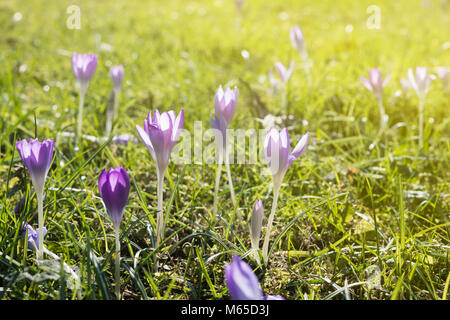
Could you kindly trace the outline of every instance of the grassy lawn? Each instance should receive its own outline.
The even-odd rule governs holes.
[[[121,226],[121,291],[124,299],[230,299],[223,269],[237,253],[255,270],[265,294],[280,295],[288,299],[448,299],[450,238],[450,111],[450,96],[439,79],[433,80],[425,101],[423,147],[419,147],[419,100],[414,90],[404,90],[400,83],[411,67],[426,66],[432,74],[437,66],[450,66],[450,5],[443,1],[343,1],[247,0],[239,12],[233,0],[72,1],[6,0],[0,1],[0,157],[0,299],[114,299],[114,230],[100,198],[97,179],[104,168],[124,166],[131,180],[130,196]],[[210,127],[210,116],[214,115],[214,96],[219,85],[239,88],[239,101],[230,129],[266,129],[272,115],[277,128],[288,127],[292,150],[305,132],[310,134],[308,149],[287,171],[281,191],[271,236],[269,264],[259,265],[250,251],[250,217],[255,200],[261,199],[264,208],[263,235],[273,200],[271,176],[264,174],[266,160],[230,165],[237,202],[233,207],[225,167],[222,173],[218,214],[213,214],[214,188],[217,166],[201,158],[194,161],[195,128],[202,127],[204,134]],[[142,126],[149,111],[178,111],[185,110],[184,129],[192,135],[191,164],[169,163],[164,180],[164,208],[168,216],[164,241],[154,249],[157,205],[157,183],[155,162],[137,134],[136,124]],[[20,225],[24,220],[37,229],[37,204],[31,179],[16,149],[16,141],[35,137],[55,139],[54,159],[47,177],[44,205],[47,247],[79,275],[82,290],[78,294],[59,260],[36,261],[36,253],[26,248]],[[98,66],[87,91],[84,109],[83,135],[105,137],[106,112],[112,84],[109,75],[110,66],[123,64],[125,71],[118,118],[113,122],[113,135],[130,134],[138,141],[127,145],[82,139],[79,145],[63,134],[76,132],[79,95],[71,65],[72,52],[97,54]],[[379,68],[383,76],[391,74],[383,95],[384,107],[389,118],[386,130],[380,131],[379,110],[375,97],[359,80],[373,68]],[[295,63],[283,106],[283,90],[274,93],[267,74],[278,60],[287,67],[292,59]],[[297,24],[302,28],[311,65],[310,79],[290,41],[289,29]],[[369,29],[367,8],[375,4],[381,11],[380,29]],[[80,29],[70,29],[67,24],[71,4],[80,7]],[[203,149],[214,141],[204,137]],[[155,272],[155,258],[160,266]]]

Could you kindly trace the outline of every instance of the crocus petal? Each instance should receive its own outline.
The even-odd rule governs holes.
[[[232,299],[237,300],[262,300],[263,296],[261,288],[258,279],[254,273],[252,269],[247,263],[243,261],[236,255],[234,255],[231,263],[225,266],[225,277],[228,288]]]

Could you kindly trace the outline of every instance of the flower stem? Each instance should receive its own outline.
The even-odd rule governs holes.
[[[419,149],[422,149],[423,145],[423,119],[424,101],[426,99],[422,98],[419,98]]]
[[[225,164],[227,172],[228,179],[232,202],[234,207],[236,206],[236,199],[233,184],[231,174],[230,166],[229,161],[229,157],[228,148],[226,147],[224,148],[225,158]]]
[[[216,175],[215,188],[214,197],[213,214],[215,215],[217,214],[218,206],[218,197],[219,187],[221,175],[223,159],[223,152],[219,151],[219,160]]]
[[[268,249],[271,230],[276,210],[278,199],[280,187],[281,185],[277,184],[273,184],[273,200],[272,207],[267,226],[266,231],[265,238],[262,251],[264,261],[267,265],[268,259]]]
[[[382,130],[383,131],[386,127],[387,122],[386,119],[386,115],[382,100],[380,97],[378,100],[379,111],[380,113],[380,130]]]
[[[43,259],[44,238],[43,229],[44,224],[43,207],[43,190],[36,190],[35,188],[38,206],[38,229],[39,227],[38,234],[38,241],[37,258],[39,259]]]
[[[119,299],[120,301],[120,243],[119,238],[120,228],[116,226],[115,231],[116,248],[115,267],[115,293],[118,301]]]
[[[84,102],[86,90],[85,91],[82,87],[80,90],[79,113],[78,111],[77,135],[77,145],[79,141],[80,141],[82,132],[82,124],[83,112]]]
[[[157,193],[157,197],[158,201],[157,206],[158,213],[157,211],[156,241],[155,247],[156,249],[159,245],[163,237],[163,221],[164,223],[163,214],[163,192],[164,174],[165,170],[163,170],[160,174],[158,170],[157,178],[158,182]]]

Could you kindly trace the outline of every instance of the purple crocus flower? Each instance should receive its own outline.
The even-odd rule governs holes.
[[[250,230],[252,247],[254,249],[259,249],[259,242],[261,233],[263,217],[263,210],[262,201],[258,199],[255,203],[251,216],[251,226]]]
[[[103,169],[99,177],[99,191],[109,215],[115,228],[118,229],[120,225],[125,207],[128,201],[130,186],[130,182],[126,170],[122,167],[118,167],[109,170]]]
[[[290,28],[290,38],[292,45],[299,53],[301,55],[305,58],[307,55],[303,34],[299,26],[295,26]]]
[[[88,85],[96,70],[98,60],[96,55],[90,53],[84,54],[74,52],[72,55],[72,69],[76,78],[79,81],[81,88],[87,88]]]
[[[278,72],[280,78],[283,83],[287,83],[291,76],[293,72],[294,65],[294,61],[291,61],[289,68],[290,69],[286,69],[286,67],[280,62],[276,62],[275,65],[274,65]]]
[[[29,248],[35,251],[38,249],[39,245],[38,236],[38,232],[33,229],[28,223],[24,222],[21,225],[22,231],[22,236],[23,238],[27,237],[28,243],[28,248]],[[43,234],[44,238],[47,233],[47,229],[43,226]]]
[[[290,144],[289,135],[287,129],[285,128],[279,131],[273,127],[266,134],[264,145],[264,152],[273,176],[274,186],[280,186],[286,172],[291,165],[305,150],[308,142],[309,135],[308,133],[303,136],[294,149],[292,153],[290,153]]]
[[[374,93],[377,98],[378,99],[382,99],[383,88],[384,88],[389,80],[390,76],[390,74],[387,75],[383,82],[382,77],[380,71],[376,68],[369,70],[369,79],[367,79],[361,76],[360,80],[365,87],[370,91]]]
[[[136,128],[141,139],[145,144],[156,163],[158,168],[158,173],[163,175],[168,164],[171,150],[178,140],[184,121],[184,109],[182,109],[177,117],[173,110],[160,114],[158,110],[154,110],[153,119],[150,111],[146,120],[144,120],[144,128],[143,128],[136,124]]]
[[[37,139],[31,139],[28,141],[24,139],[15,143],[20,156],[30,175],[32,182],[37,194],[43,193],[46,178],[52,161],[53,155],[54,142],[53,139],[44,139],[42,143]]]
[[[216,118],[221,115],[225,121],[227,127],[228,127],[235,112],[238,100],[238,92],[236,87],[232,91],[229,87],[224,91],[220,85],[216,92],[215,96],[214,105],[214,109]]]
[[[429,74],[428,71],[427,67],[416,67],[415,72],[411,69],[408,70],[408,79],[410,83],[412,88],[414,89],[421,100],[424,99],[430,88],[431,80],[433,80],[434,76]]]
[[[120,91],[120,90],[122,86],[124,74],[124,69],[122,65],[118,65],[120,66],[112,66],[110,69],[110,76],[112,80],[115,92],[116,91]]]
[[[284,298],[280,296],[264,296],[259,282],[257,277],[250,266],[244,261],[240,259],[238,255],[234,255],[231,263],[225,266],[225,278],[231,296],[233,300],[284,300]]]

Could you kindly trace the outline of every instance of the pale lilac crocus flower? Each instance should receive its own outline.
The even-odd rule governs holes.
[[[53,139],[44,139],[42,143],[37,139],[31,139],[28,141],[24,139],[15,143],[20,156],[30,175],[32,183],[34,187],[38,205],[38,221],[39,229],[38,246],[37,255],[38,259],[43,259],[44,222],[43,205],[43,201],[45,181],[53,158],[53,153],[54,143]]]
[[[81,138],[83,110],[85,95],[90,82],[96,70],[98,60],[96,55],[90,53],[84,54],[77,53],[73,53],[71,59],[73,72],[79,84],[80,94],[80,99],[78,119],[77,135],[77,139]]]
[[[171,150],[177,142],[181,133],[184,121],[184,109],[182,109],[177,117],[173,110],[160,114],[158,110],[154,110],[153,119],[150,111],[147,118],[144,122],[144,128],[143,128],[136,124],[136,128],[141,139],[146,146],[156,163],[156,168],[158,183],[158,204],[157,225],[156,246],[157,248],[163,236],[163,191],[164,175],[169,161]]]
[[[390,75],[389,73],[383,81],[382,79],[381,72],[376,68],[369,70],[369,80],[361,76],[360,80],[365,87],[374,94],[377,100],[379,108],[380,116],[380,125],[382,130],[385,129],[388,120],[388,116],[386,115],[385,110],[383,106],[383,89],[389,81]]]
[[[214,114],[215,118],[210,118],[211,127],[216,130],[217,135],[216,140],[218,144],[217,153],[218,151],[218,167],[216,177],[213,212],[217,213],[218,194],[220,179],[220,175],[222,167],[222,163],[225,156],[225,164],[227,171],[232,202],[235,207],[236,202],[229,163],[228,143],[227,139],[226,132],[230,124],[236,109],[238,100],[238,92],[236,86],[233,90],[229,88],[224,89],[220,85],[216,92],[214,102]]]
[[[300,56],[303,60],[307,59],[307,54],[304,37],[301,29],[299,26],[295,26],[290,28],[290,37],[291,43],[294,48],[298,52]]]
[[[280,62],[275,62],[274,66],[277,71],[279,78],[284,85],[283,87],[282,96],[282,101],[281,110],[285,110],[287,102],[287,91],[288,89],[287,84],[289,80],[292,75],[294,68],[294,61],[292,60],[288,69]]]
[[[107,170],[103,169],[99,177],[98,184],[101,197],[113,224],[115,232],[116,247],[115,268],[115,291],[117,299],[120,300],[120,242],[119,240],[120,226],[123,216],[124,210],[128,201],[130,186],[130,181],[126,170],[122,167],[119,167]]]
[[[438,67],[435,69],[438,77],[441,81],[445,92],[448,92],[449,88],[449,67],[441,66],[442,67]]]
[[[120,93],[122,86],[124,74],[124,69],[122,65],[117,66],[112,66],[110,69],[110,75],[113,85],[113,89],[110,96],[110,99],[114,99],[112,103],[108,103],[107,115],[106,130],[107,135],[109,136],[111,132],[113,119],[117,117],[118,115],[119,103],[119,99]]]
[[[259,282],[257,277],[250,266],[237,255],[233,255],[232,262],[225,266],[225,280],[231,296],[233,300],[286,300],[280,296],[264,296]]]
[[[423,144],[423,113],[425,101],[426,96],[430,88],[431,81],[435,79],[434,75],[429,74],[427,67],[416,67],[415,72],[411,69],[408,70],[408,79],[412,88],[413,88],[417,95],[419,100],[419,148],[422,148]]]
[[[34,250],[34,251],[38,251],[39,243],[38,237],[39,238],[38,234],[27,222],[21,224],[22,232],[22,237],[27,240],[28,244],[27,245],[28,248]],[[43,229],[43,238],[47,234],[47,230],[44,226]]]
[[[301,138],[292,152],[290,154],[290,141],[288,131],[286,128],[279,131],[273,127],[267,132],[264,143],[264,153],[272,174],[273,188],[273,200],[271,213],[269,217],[262,253],[266,264],[268,260],[268,248],[271,230],[278,200],[279,191],[284,177],[288,169],[292,164],[306,149],[309,138],[309,134],[307,133]]]

